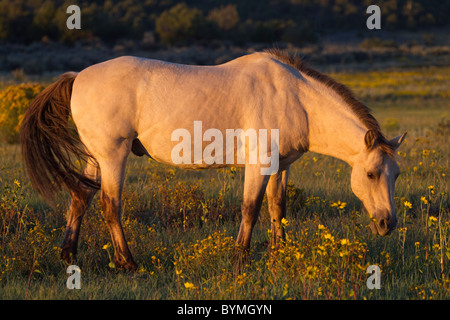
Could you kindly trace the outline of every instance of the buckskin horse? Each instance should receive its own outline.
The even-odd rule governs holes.
[[[281,221],[286,212],[286,188],[290,164],[307,151],[312,151],[341,159],[352,167],[351,186],[354,193],[363,203],[372,219],[370,227],[373,233],[385,235],[395,228],[397,221],[394,204],[394,188],[399,168],[394,158],[395,152],[407,133],[388,141],[380,130],[380,126],[367,107],[356,99],[348,88],[308,66],[301,59],[276,49],[246,55],[218,66],[192,66],[127,56],[114,59],[91,66],[78,73],[66,73],[40,93],[27,110],[21,125],[20,137],[24,159],[32,185],[47,201],[52,202],[59,191],[64,188],[72,194],[66,229],[62,245],[61,257],[69,261],[76,253],[81,221],[97,189],[101,190],[101,204],[115,250],[115,264],[130,271],[137,268],[127,244],[121,224],[121,200],[127,156],[131,153],[141,156],[146,155],[160,162],[184,168],[197,169],[226,166],[245,166],[244,196],[241,209],[242,219],[236,243],[243,248],[249,248],[253,228],[257,220],[264,192],[267,196],[272,226],[273,246],[284,236]],[[276,146],[279,156],[278,170],[270,175],[261,174],[262,163],[233,164],[217,161],[211,164],[204,161],[174,164],[170,155],[177,142],[171,139],[172,132],[180,128],[192,129],[195,121],[202,121],[203,128],[215,128],[222,132],[232,128],[278,130],[279,140]],[[75,139],[67,123],[70,113],[80,138]],[[81,171],[74,158],[87,160],[85,168]],[[244,143],[241,152],[248,151]]]

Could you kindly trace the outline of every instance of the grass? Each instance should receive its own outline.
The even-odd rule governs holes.
[[[130,157],[127,169],[122,223],[132,252],[141,269],[133,274],[117,271],[111,263],[112,249],[111,240],[96,197],[83,222],[76,264],[81,268],[82,290],[67,290],[66,263],[59,260],[59,246],[63,236],[68,199],[66,195],[61,195],[58,208],[51,210],[32,189],[23,172],[19,147],[15,145],[0,145],[0,299],[449,299],[450,225],[448,178],[449,174],[448,68],[434,69],[381,71],[369,73],[337,73],[332,76],[348,85],[372,107],[389,138],[408,130],[408,137],[397,154],[402,173],[396,184],[396,205],[399,221],[398,230],[386,238],[371,235],[368,228],[369,219],[350,189],[350,168],[342,161],[310,152],[292,165],[288,191],[288,214],[284,225],[288,240],[277,250],[269,250],[270,226],[266,200],[254,232],[250,263],[239,273],[234,272],[234,244],[239,225],[242,194],[243,170],[184,171],[143,158]],[[366,268],[373,263],[381,267],[381,290],[368,290]],[[420,81],[420,73],[434,81]]]

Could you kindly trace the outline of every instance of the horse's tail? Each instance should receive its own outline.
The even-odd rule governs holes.
[[[63,187],[77,193],[82,191],[83,185],[93,188],[99,188],[99,184],[85,176],[73,160],[85,160],[90,158],[95,161],[88,153],[78,138],[69,128],[70,103],[73,83],[78,73],[65,73],[55,82],[47,87],[36,97],[27,110],[21,123],[20,136],[23,157],[27,171],[33,187],[42,195],[47,202],[54,204],[55,196]]]

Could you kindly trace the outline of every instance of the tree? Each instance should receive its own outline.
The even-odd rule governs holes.
[[[156,33],[161,37],[162,42],[172,44],[179,42],[185,42],[200,37],[204,23],[204,18],[202,12],[196,8],[190,8],[184,3],[180,3],[169,9],[163,12],[156,21]]]
[[[215,8],[209,12],[207,19],[217,25],[218,28],[222,30],[228,31],[236,27],[239,22],[239,14],[237,10],[235,5],[227,4],[229,5],[223,6],[223,5],[219,8]]]
[[[54,2],[50,0],[46,0],[35,12],[33,20],[33,26],[40,37],[46,35],[51,37],[55,37],[57,33],[56,25],[53,22],[53,18],[56,14],[56,10]]]

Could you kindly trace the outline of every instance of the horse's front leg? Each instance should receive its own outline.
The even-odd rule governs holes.
[[[286,193],[287,183],[288,179],[289,167],[288,168],[275,174],[271,176],[268,183],[266,191],[270,216],[271,220],[272,229],[272,233],[271,248],[279,246],[280,241],[285,239],[284,229],[282,225],[282,219],[286,217]]]
[[[243,201],[241,209],[242,217],[239,233],[237,239],[237,245],[247,252],[250,247],[251,237],[253,228],[258,218],[259,213],[266,187],[270,177],[269,175],[261,175],[260,166],[254,165],[246,165],[245,171],[244,192]]]

